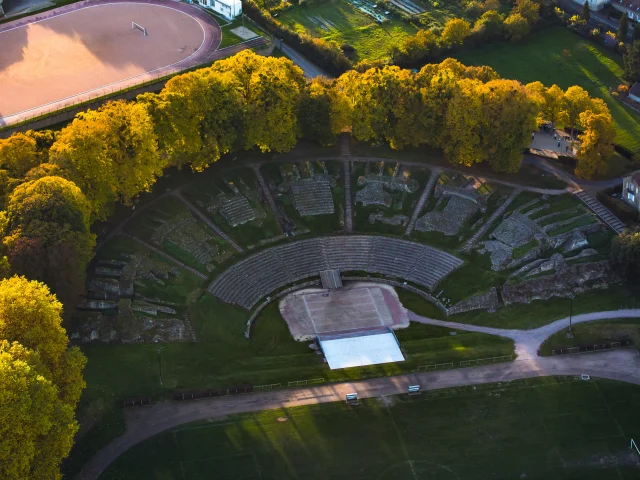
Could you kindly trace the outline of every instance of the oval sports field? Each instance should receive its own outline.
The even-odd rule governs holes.
[[[0,26],[0,124],[11,123],[149,80],[163,74],[192,67],[204,62],[219,46],[221,38],[220,27],[210,15],[194,6],[170,1],[111,1],[77,3]],[[132,21],[146,29],[148,36],[138,28],[132,28]]]

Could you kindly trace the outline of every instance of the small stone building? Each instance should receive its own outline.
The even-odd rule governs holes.
[[[640,211],[640,171],[623,178],[622,200],[634,208],[635,210]]]

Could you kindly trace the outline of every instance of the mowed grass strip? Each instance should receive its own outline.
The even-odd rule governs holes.
[[[609,92],[623,82],[622,75],[621,57],[561,27],[544,30],[528,38],[520,44],[501,43],[488,46],[458,55],[458,60],[467,65],[487,65],[492,67],[504,78],[517,79],[524,83],[540,81],[547,86],[556,84],[565,90],[572,85],[578,85],[588,91],[591,96],[601,98],[606,102],[612,114],[617,132],[617,143],[635,152],[640,152],[640,115],[613,98]]]
[[[208,479],[378,479],[383,480],[421,478],[438,480],[504,478],[551,479],[636,479],[640,471],[640,461],[628,448],[628,440],[640,427],[640,414],[636,413],[640,387],[606,380],[581,381],[571,377],[537,379],[429,392],[417,398],[402,396],[366,400],[356,409],[339,402],[237,415],[220,422],[201,422],[187,425],[159,435],[131,449],[118,459],[102,476],[103,480],[179,479],[183,480]]]
[[[387,58],[390,46],[399,45],[406,36],[414,34],[417,30],[412,26],[395,18],[381,24],[377,23],[372,17],[359,10],[346,0],[337,0],[332,2],[294,7],[280,13],[277,18],[298,33],[305,33],[318,38],[336,41],[341,45],[348,44],[356,49],[355,60],[371,59],[371,60]],[[383,9],[378,9],[381,14]]]
[[[549,337],[542,345],[540,351],[541,355],[552,355],[552,350],[566,349],[572,347],[581,347],[612,343],[629,341],[634,345],[640,344],[640,319],[629,318],[625,319],[588,323],[574,324],[572,327],[572,338],[568,338],[569,329],[567,328]]]

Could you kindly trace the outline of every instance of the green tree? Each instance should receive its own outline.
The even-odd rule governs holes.
[[[581,113],[579,121],[585,130],[583,134],[579,136],[578,140],[580,141],[576,157],[577,161],[575,172],[578,177],[588,179],[597,173],[604,173],[606,170],[606,161],[614,152],[613,144],[615,140],[616,133],[610,113],[596,113],[590,110]]]
[[[332,92],[331,83],[322,77],[316,77],[308,86],[304,91],[299,105],[298,120],[302,137],[316,142],[322,145],[332,145],[335,141],[336,136],[333,129],[332,114],[333,97]]]
[[[512,10],[511,14],[519,14],[526,19],[529,25],[534,24],[539,21],[540,17],[540,4],[533,0],[517,0],[515,5]]]
[[[73,414],[85,384],[81,376],[86,360],[77,347],[68,348],[68,339],[61,325],[62,306],[44,284],[21,277],[13,277],[0,282],[0,338],[6,341],[0,345],[0,419],[0,431],[10,430],[9,434],[0,436],[0,471],[3,479],[57,480],[61,478],[59,467],[61,461],[69,454],[78,426]]]
[[[626,14],[623,14],[619,21],[618,29],[616,33],[616,39],[620,42],[625,42],[627,39],[629,24],[628,18]]]
[[[420,30],[414,35],[406,37],[400,46],[392,57],[395,63],[408,63],[412,64],[431,56],[435,56],[438,51],[438,37],[430,30]]]
[[[95,243],[95,235],[90,232],[90,205],[80,190],[74,183],[59,177],[44,177],[37,180],[27,182],[17,187],[10,196],[7,203],[5,237],[3,242],[6,248],[10,264],[15,272],[46,283],[65,303],[76,301],[83,287],[86,267],[93,254]]]
[[[90,202],[94,219],[104,220],[112,210],[115,201],[121,201],[127,204],[142,191],[148,191],[166,166],[166,161],[159,156],[157,149],[157,140],[152,119],[145,104],[132,102],[117,101],[107,103],[95,111],[91,110],[79,113],[71,124],[62,129],[50,151],[50,162],[59,166],[65,177],[77,184]]]
[[[449,47],[462,44],[466,38],[470,35],[471,31],[470,25],[466,20],[455,18],[446,22],[446,23],[440,37],[441,42],[444,46]]]
[[[640,283],[640,228],[626,230],[613,239],[611,251],[611,257],[614,268],[629,282],[635,284]]]
[[[507,17],[504,23],[506,38],[514,42],[517,42],[523,39],[529,33],[530,29],[527,19],[518,13],[513,13]]]
[[[628,81],[633,83],[634,82],[640,81],[640,40],[636,40],[626,51],[623,56],[624,78]]]
[[[635,21],[633,25],[632,36],[632,43],[635,43],[635,41],[640,40],[640,23],[636,22]]]
[[[581,15],[584,21],[588,24],[590,20],[590,10],[589,1],[585,0],[582,7],[582,13]]]
[[[489,10],[483,14],[475,23],[474,27],[474,31],[479,33],[487,42],[495,39],[502,38],[504,25],[504,16],[497,11],[493,10]]]

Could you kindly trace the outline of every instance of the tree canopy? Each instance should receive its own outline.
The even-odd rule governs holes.
[[[73,296],[78,294],[83,287],[85,268],[92,256],[96,238],[90,231],[90,205],[80,189],[72,182],[57,176],[47,176],[42,178],[24,183],[15,188],[7,202],[5,234],[3,243],[6,248],[10,264],[15,272],[46,283],[55,292],[65,300],[73,301]]]
[[[68,339],[61,323],[62,306],[44,284],[21,277],[13,277],[0,282],[0,433],[0,477],[9,480],[22,480],[27,478],[37,480],[61,479],[59,468],[61,460],[69,454],[78,427],[73,414],[85,384],[81,376],[86,360],[77,347],[67,348]]]

